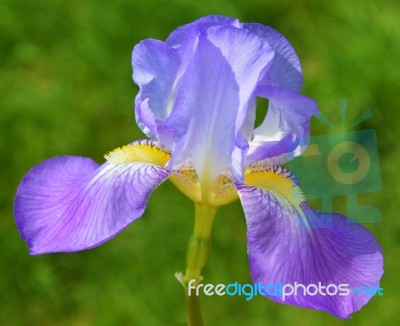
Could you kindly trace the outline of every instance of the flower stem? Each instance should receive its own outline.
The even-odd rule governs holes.
[[[193,234],[189,241],[187,251],[187,264],[185,277],[186,283],[195,278],[197,284],[201,281],[201,273],[206,264],[207,263],[211,247],[211,243],[210,236],[213,223],[217,208],[207,205],[199,203],[195,203],[195,218]]]
[[[194,287],[200,283],[202,279],[201,273],[208,260],[211,247],[211,241],[210,239],[212,227],[217,208],[203,203],[195,203],[195,218],[193,234],[189,241],[187,251],[187,263],[185,276],[183,277],[182,282],[186,291],[187,313],[188,322],[189,326],[203,326],[199,299],[197,295],[194,291]],[[188,287],[189,281],[192,281],[190,286]]]
[[[199,297],[195,295],[188,295],[186,291],[187,318],[189,326],[202,326],[203,322],[201,312]]]

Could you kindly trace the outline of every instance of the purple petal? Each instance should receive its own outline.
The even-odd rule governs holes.
[[[230,26],[207,29],[207,36],[200,35],[196,50],[184,75],[175,108],[167,122],[170,127],[176,129],[176,146],[173,159],[176,164],[185,164],[188,159],[194,166],[200,178],[208,168],[207,164],[212,163],[211,179],[225,170],[230,170],[231,166],[243,166],[239,164],[232,163],[232,152],[237,145],[244,147],[243,141],[238,135],[246,117],[249,104],[260,76],[266,68],[274,55],[267,43],[246,31]]]
[[[153,113],[149,107],[148,99],[144,100],[137,98],[135,107],[136,105],[135,115],[137,123],[140,129],[150,138],[157,141],[160,137],[158,131],[158,125],[155,117]]]
[[[151,192],[168,176],[167,170],[147,163],[130,163],[116,164],[106,163],[99,167],[97,163],[88,158],[68,156],[50,158],[35,167],[24,177],[20,184],[16,195],[14,211],[18,229],[30,248],[30,253],[34,255],[53,252],[72,252],[91,248],[97,246],[113,237],[130,223],[142,215]]]
[[[181,79],[192,57],[196,47],[198,35],[202,30],[215,25],[233,24],[238,21],[231,18],[218,16],[206,16],[192,23],[178,28],[173,32],[165,43],[154,39],[149,39],[141,42],[135,46],[132,54],[133,80],[141,88],[135,101],[137,123],[145,134],[154,140],[158,140],[171,149],[174,146],[170,142],[173,130],[166,129],[163,123],[170,114],[174,108],[180,85]]]
[[[344,216],[337,214],[326,214],[314,211],[308,207],[305,202],[295,203],[281,193],[274,192],[266,188],[258,188],[237,183],[238,192],[245,212],[248,230],[248,250],[250,267],[253,283],[261,282],[264,286],[272,283],[293,284],[297,282],[305,285],[322,283],[322,285],[335,284],[348,284],[349,290],[363,286],[379,286],[379,281],[383,273],[383,260],[380,246],[369,231],[365,228],[357,224],[349,222]],[[277,302],[329,312],[340,318],[349,318],[350,314],[360,309],[370,300],[371,296],[367,295],[357,295],[351,292],[346,296],[325,296],[318,294],[314,296],[305,295],[300,288],[297,296],[287,296],[284,301],[281,296],[266,295],[271,299]]]
[[[200,176],[210,169],[207,165],[212,161],[214,167],[210,173],[210,179],[222,172],[230,172],[237,178],[242,178],[242,165],[272,157],[275,162],[283,162],[301,153],[308,143],[310,116],[316,112],[315,102],[297,93],[301,86],[301,67],[297,56],[290,44],[282,35],[273,29],[256,24],[242,24],[236,19],[220,16],[207,16],[187,25],[178,28],[171,34],[165,43],[153,40],[144,41],[135,47],[133,55],[134,81],[140,86],[140,91],[136,99],[136,115],[139,126],[151,138],[160,142],[174,154],[170,166],[176,169],[188,163],[193,164]],[[270,108],[267,118],[262,125],[253,132],[255,115],[255,95],[270,98]]]
[[[260,84],[287,87],[299,91],[302,87],[302,72],[300,62],[298,56],[289,42],[282,34],[272,28],[255,23],[248,24],[243,24],[243,28],[267,40],[270,45],[276,52],[272,64],[264,78],[260,82]]]
[[[263,39],[249,32],[230,26],[226,27],[212,28],[207,29],[207,38],[216,46],[220,49],[223,56],[228,62],[232,69],[239,86],[239,107],[237,111],[235,131],[235,141],[236,147],[233,154],[234,158],[232,163],[234,168],[233,174],[237,176],[241,175],[245,160],[244,156],[247,151],[248,145],[248,140],[251,135],[251,131],[254,125],[255,113],[255,97],[254,92],[260,79],[269,68],[274,57],[275,53],[267,42]]]
[[[179,70],[181,62],[178,52],[160,41],[150,39],[141,42],[135,46],[132,55],[133,76],[134,82],[141,88],[135,100],[136,108],[136,116],[138,124],[147,135],[158,140],[163,141],[163,135],[158,128],[159,124],[163,122],[170,114],[175,104],[176,92],[179,86]]]
[[[238,130],[242,128],[245,121],[248,117],[248,111],[249,105],[252,109],[255,105],[254,92],[260,79],[268,69],[274,57],[275,53],[268,43],[263,39],[249,32],[230,26],[224,26],[226,27],[210,28],[207,31],[207,39],[220,50],[223,57],[227,60],[233,71],[236,79],[239,85],[239,106],[236,129]]]
[[[310,132],[310,121],[312,116],[318,113],[317,104],[311,99],[288,88],[269,86],[259,86],[256,92],[257,95],[268,98],[270,101],[267,115],[261,125],[255,129],[246,160],[246,165],[267,158],[274,158],[274,162],[284,163],[303,152],[308,144]]]
[[[189,161],[194,167],[201,180],[204,176],[206,165],[212,162],[215,175],[230,166],[231,154],[234,147],[236,113],[239,105],[238,91],[239,87],[231,68],[218,49],[202,36],[200,35],[196,52],[193,57],[183,78],[181,92],[177,100],[177,106],[166,123],[176,130],[176,145],[173,155],[174,168],[178,168]]]
[[[167,44],[175,48],[180,46],[188,40],[188,36],[190,37],[198,34],[202,31],[210,27],[217,26],[222,26],[226,25],[239,26],[240,24],[238,20],[230,17],[214,15],[210,15],[201,18],[189,24],[181,26],[176,29],[171,33],[166,41]]]

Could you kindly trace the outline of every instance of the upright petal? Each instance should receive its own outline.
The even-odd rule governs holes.
[[[201,18],[188,24],[179,27],[172,32],[167,39],[166,43],[172,47],[177,48],[187,41],[188,36],[192,38],[193,34],[198,35],[202,31],[214,26],[219,26],[230,25],[238,27],[241,25],[238,20],[230,17],[214,15],[210,15]]]
[[[194,53],[198,42],[198,35],[209,27],[222,25],[239,24],[238,21],[232,18],[219,16],[207,16],[189,24],[177,28],[169,37],[165,43],[154,39],[149,39],[141,42],[135,46],[132,54],[133,80],[141,88],[135,100],[136,114],[136,118],[139,126],[150,138],[160,141],[165,145],[172,149],[171,137],[174,131],[165,127],[163,123],[173,110],[180,86],[181,80]]]
[[[223,27],[216,27],[207,29],[207,39],[220,50],[222,55],[228,62],[231,67],[239,86],[239,104],[238,115],[236,119],[236,131],[240,136],[239,130],[248,126],[244,124],[250,115],[251,118],[253,113],[248,111],[254,107],[255,94],[254,94],[259,81],[269,69],[275,55],[275,52],[267,41],[248,31],[242,30],[232,26],[227,26]]]
[[[243,28],[265,39],[276,52],[270,68],[268,72],[260,82],[260,84],[277,86],[282,87],[287,87],[297,91],[301,90],[303,81],[302,76],[302,72],[300,62],[298,56],[289,42],[282,34],[270,27],[255,23],[243,23]]]
[[[298,195],[298,186],[293,182],[289,171],[279,167],[273,167],[259,171],[247,174],[246,184],[236,184],[245,213],[248,229],[248,252],[252,278],[254,283],[260,282],[264,285],[274,283],[290,284],[301,283],[305,285],[320,283],[325,286],[331,284],[348,284],[349,290],[362,286],[379,286],[379,281],[383,273],[383,260],[380,246],[369,231],[365,228],[349,221],[344,216],[337,214],[326,214],[314,211]],[[358,310],[370,300],[371,295],[358,295],[349,291],[348,296],[332,295],[307,295],[300,289],[297,294],[286,297],[266,295],[271,299],[278,302],[329,312],[340,318],[349,318],[350,314]]]
[[[311,117],[317,114],[318,110],[316,102],[311,99],[288,88],[269,86],[264,85],[257,88],[256,94],[269,99],[269,106],[267,114],[264,120],[260,126],[254,130],[253,136],[248,153],[246,164],[250,164],[257,161],[265,159],[272,159],[277,163],[281,164],[296,156],[301,154],[306,148],[309,142]]]
[[[235,135],[235,124],[239,101],[238,94],[239,87],[229,64],[218,49],[207,40],[204,36],[200,36],[196,52],[193,57],[183,78],[182,85],[176,107],[167,122],[170,127],[176,129],[176,145],[172,158],[175,170],[189,162],[193,165],[200,179],[211,173],[210,167],[212,163],[214,176],[230,166],[231,154],[235,145],[234,141]]]
[[[69,156],[51,158],[33,168],[23,179],[16,194],[14,212],[17,225],[21,235],[27,243],[32,255],[54,252],[72,252],[91,248],[97,246],[111,238],[133,221],[142,215],[151,192],[163,181],[168,177],[168,171],[164,168],[144,162],[130,162],[125,159],[124,153],[116,153],[117,158],[100,166],[89,158]]]
[[[175,105],[176,93],[179,86],[179,76],[178,72],[181,64],[181,60],[177,51],[168,46],[163,42],[156,40],[150,39],[141,42],[135,46],[132,54],[133,80],[140,88],[135,100],[137,122],[140,127],[149,137],[162,142],[166,145],[167,141],[170,137],[168,133],[164,134],[165,130],[159,130],[159,126],[168,116]]]
[[[141,89],[136,99],[136,115],[139,125],[146,134],[160,142],[175,154],[170,165],[177,169],[189,162],[194,165],[199,175],[210,175],[205,178],[211,179],[223,171],[229,172],[237,179],[242,178],[243,165],[267,158],[271,158],[280,163],[301,153],[307,145],[310,116],[316,112],[315,102],[297,93],[302,83],[301,67],[296,53],[285,37],[271,28],[256,24],[242,24],[238,20],[228,17],[212,15],[183,26],[172,32],[165,43],[152,40],[147,40],[135,47],[133,57],[134,79]],[[261,126],[253,132],[255,115],[255,96],[267,97],[271,102],[268,116]],[[212,172],[209,166],[212,162]]]
[[[273,56],[273,51],[263,40],[246,31],[230,26],[209,28],[206,35],[201,34],[193,57],[182,80],[181,89],[177,99],[176,107],[166,124],[177,131],[176,146],[173,158],[175,164],[186,164],[185,160],[189,160],[193,164],[201,180],[207,174],[207,179],[212,179],[224,171],[230,171],[232,166],[237,166],[239,171],[243,165],[243,161],[236,165],[233,161],[233,151],[236,145],[245,150],[246,145],[240,135],[242,126],[258,80],[267,67]]]

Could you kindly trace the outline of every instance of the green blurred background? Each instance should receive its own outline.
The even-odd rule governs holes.
[[[384,296],[375,298],[349,321],[341,321],[325,313],[277,304],[258,296],[248,303],[243,297],[201,297],[206,325],[366,325],[393,325],[399,317],[400,298],[398,281],[400,256],[399,181],[398,164],[400,160],[398,141],[400,135],[398,98],[400,79],[400,8],[396,1],[287,1],[249,0],[189,1],[179,0],[155,1],[1,0],[0,5],[0,298],[0,325],[185,325],[183,291],[173,275],[185,268],[185,252],[193,221],[193,204],[166,182],[154,192],[144,217],[131,225],[114,239],[95,249],[73,254],[58,254],[30,257],[25,244],[18,234],[13,218],[13,198],[20,179],[32,167],[48,157],[66,154],[89,156],[100,162],[107,151],[143,136],[134,123],[133,102],[137,89],[132,83],[130,58],[133,45],[148,37],[163,39],[175,28],[210,13],[234,16],[242,21],[263,23],[281,31],[293,44],[302,62],[305,82],[304,93],[318,101],[321,110],[333,123],[339,123],[338,99],[349,99],[348,119],[353,121],[369,107],[375,116],[356,127],[360,129],[374,128],[377,134],[383,184],[383,191],[364,197],[365,202],[382,210],[382,223],[368,225],[383,247],[385,257]],[[250,282],[246,251],[246,229],[241,206],[236,202],[220,210],[214,227],[212,255],[203,275],[208,283]],[[314,119],[313,134],[327,133],[327,126]],[[345,200],[335,203],[335,210],[343,211]]]

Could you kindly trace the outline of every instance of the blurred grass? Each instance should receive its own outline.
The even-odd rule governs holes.
[[[22,176],[34,165],[51,156],[67,154],[89,156],[102,163],[102,155],[111,149],[143,136],[134,123],[133,99],[137,91],[131,80],[130,54],[134,44],[148,37],[163,39],[176,27],[210,13],[235,16],[243,21],[254,21],[274,27],[288,37],[301,58],[305,82],[304,93],[318,101],[321,112],[334,122],[339,122],[337,99],[349,98],[348,119],[353,121],[369,107],[375,116],[361,124],[360,129],[372,128],[377,131],[384,191],[368,197],[368,204],[382,209],[382,223],[368,226],[382,245],[385,256],[384,296],[375,298],[349,321],[341,321],[327,314],[278,304],[258,297],[247,303],[243,297],[202,297],[206,325],[345,325],[392,325],[399,318],[400,290],[397,279],[400,257],[400,220],[398,216],[399,179],[398,166],[400,160],[398,99],[400,42],[400,9],[395,1],[296,1],[234,0],[193,2],[181,0],[159,1],[119,1],[3,0],[0,4],[0,307],[0,325],[185,325],[185,320],[182,290],[173,277],[174,272],[184,269],[185,247],[191,231],[193,210],[191,203],[168,184],[163,185],[155,191],[143,218],[131,225],[114,239],[96,249],[74,254],[60,254],[31,257],[14,224],[12,203],[15,191]],[[242,209],[237,202],[220,210],[214,230],[212,256],[203,276],[211,283],[250,282],[246,253],[246,234]],[[313,134],[327,133],[327,126],[314,120]]]

